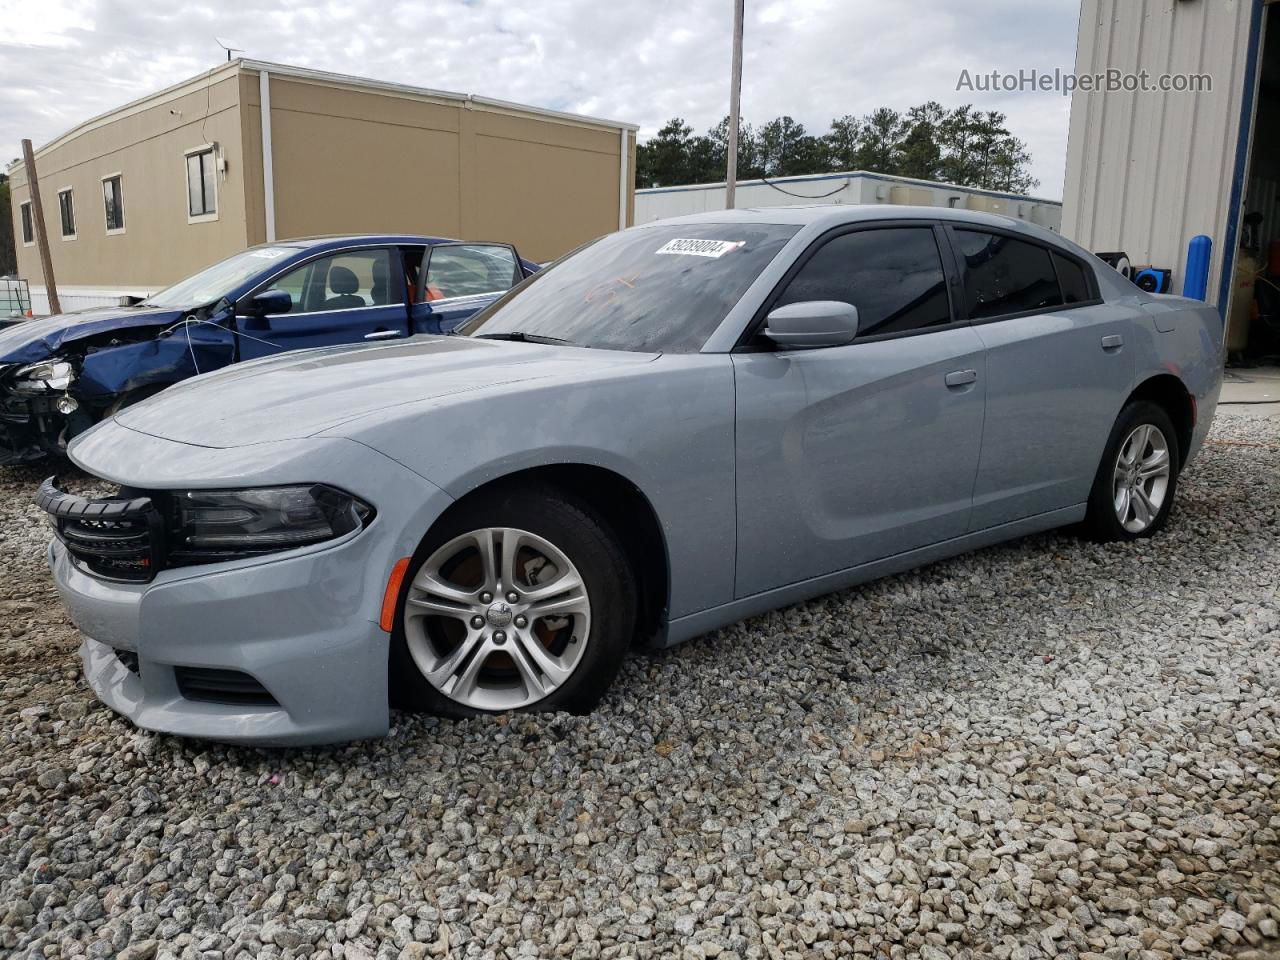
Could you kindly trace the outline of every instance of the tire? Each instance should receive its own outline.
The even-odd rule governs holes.
[[[1174,500],[1182,461],[1176,429],[1166,411],[1157,404],[1147,401],[1133,401],[1122,410],[1111,432],[1091,490],[1083,529],[1087,536],[1098,542],[1124,542],[1150,537],[1161,531],[1168,520]],[[1167,471],[1161,474],[1158,469],[1162,447],[1166,457]]]
[[[638,588],[631,567],[612,533],[586,506],[574,498],[547,487],[513,485],[456,506],[433,527],[413,557],[398,602],[390,656],[392,702],[399,707],[453,718],[514,711],[590,712],[610,686],[631,643],[635,627]],[[536,617],[553,602],[555,613]],[[486,568],[481,547],[494,559]]]

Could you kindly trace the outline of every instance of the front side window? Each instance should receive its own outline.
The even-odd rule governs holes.
[[[965,285],[969,319],[980,320],[1012,314],[1053,308],[1063,305],[1063,299],[1049,251],[1043,247],[1001,235],[972,230],[956,230],[954,234],[965,264]]]
[[[270,288],[289,292],[292,302],[290,313],[299,314],[392,305],[404,302],[403,267],[393,271],[393,264],[400,260],[399,250],[378,249],[347,252],[319,258],[301,266],[272,282]]]
[[[909,227],[867,230],[840,235],[824,243],[805,263],[787,286],[774,307],[805,301],[826,300],[847,302],[859,309],[858,337],[911,332],[950,323],[952,318],[940,252],[931,227]]]
[[[71,189],[64,189],[58,193],[61,225],[61,233],[63,238],[75,238],[76,232],[73,193]]]
[[[120,231],[124,229],[124,215],[122,185],[122,178],[119,174],[103,180],[104,207],[106,228],[107,232]]]
[[[463,324],[456,332],[479,337],[545,338],[593,348],[648,352],[694,353],[700,350],[740,298],[798,229],[795,225],[733,222],[701,222],[632,228],[600,238],[532,276],[494,304]]]
[[[24,244],[34,244],[34,235],[32,209],[31,202],[27,201],[20,204],[20,209],[22,240]]]
[[[509,289],[519,277],[515,255],[509,247],[495,245],[439,245],[431,249],[422,299],[427,301],[496,293]]]
[[[191,218],[217,215],[215,165],[214,151],[210,148],[187,154],[187,179],[189,214]]]

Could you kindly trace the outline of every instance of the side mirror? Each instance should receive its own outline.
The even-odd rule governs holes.
[[[262,316],[287,313],[291,311],[293,304],[292,297],[287,291],[278,289],[269,289],[254,296],[247,301],[242,303],[242,311],[250,315]]]
[[[858,333],[858,309],[851,304],[841,301],[803,301],[777,308],[768,314],[764,336],[783,347],[798,349],[845,345],[853,341]]]

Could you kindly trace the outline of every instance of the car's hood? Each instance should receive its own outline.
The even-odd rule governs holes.
[[[602,367],[651,361],[656,355],[485,340],[453,336],[422,336],[392,344],[345,346],[299,351],[236,365],[187,381],[120,413],[115,419],[125,427],[155,436],[206,447],[231,447],[312,436],[338,425],[390,407],[550,377],[581,377]]]
[[[68,342],[115,331],[138,327],[163,326],[177,322],[184,312],[168,309],[144,308],[101,307],[25,321],[0,330],[0,363],[33,363],[47,358]]]

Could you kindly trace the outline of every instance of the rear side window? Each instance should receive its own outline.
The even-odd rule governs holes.
[[[1053,257],[1064,300],[1067,305],[1087,303],[1095,299],[1084,267],[1075,261],[1054,253]]]
[[[1061,306],[1064,302],[1049,251],[1043,247],[1001,235],[971,230],[956,230],[954,234],[965,264],[965,285],[968,313],[970,319],[979,320]]]
[[[518,273],[514,254],[510,248],[496,245],[440,245],[430,251],[423,299],[428,301],[489,294],[505,291],[515,283]]]
[[[931,227],[910,227],[861,231],[837,236],[819,247],[790,282],[774,306],[814,300],[844,301],[857,307],[859,312],[859,337],[908,332],[950,323],[951,317],[941,256]]]

